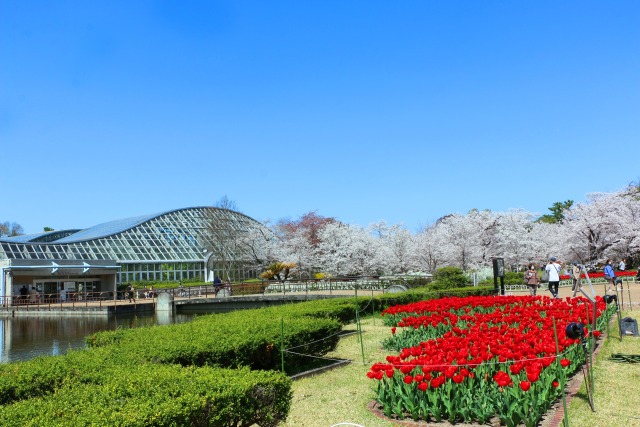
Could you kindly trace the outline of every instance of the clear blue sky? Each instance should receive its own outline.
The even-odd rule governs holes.
[[[212,205],[226,194],[242,212],[259,220],[295,218],[310,211],[361,226],[381,219],[414,230],[444,215],[476,208],[504,211],[515,207],[542,214],[556,201],[584,201],[588,192],[613,192],[640,178],[640,7],[639,1],[329,1],[0,1],[0,221],[18,221],[29,234],[44,228],[82,228],[111,220],[191,206]]]

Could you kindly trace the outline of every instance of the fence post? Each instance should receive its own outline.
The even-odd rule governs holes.
[[[283,373],[285,372],[284,365],[284,321],[282,317],[281,318],[281,342],[280,346],[281,352],[281,372]]]
[[[356,301],[356,321],[358,334],[361,348],[362,360],[364,366],[365,364],[365,359],[364,348],[363,343],[362,330],[359,313],[359,306],[357,300]]]
[[[559,344],[555,317],[552,317],[553,325],[555,342],[556,350],[556,355],[555,360],[556,370],[562,372],[559,376],[561,379],[563,411],[564,411],[563,424],[565,427],[569,427],[568,415],[566,403],[565,389],[566,383],[566,377],[564,372],[561,367],[558,359],[560,354],[559,353]]]

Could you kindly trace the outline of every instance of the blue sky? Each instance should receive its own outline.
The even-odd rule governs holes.
[[[475,208],[504,211],[515,207],[542,214],[556,201],[584,201],[588,192],[613,192],[640,178],[640,2],[634,1],[316,1],[0,1],[0,168],[2,179],[1,221],[18,221],[28,233],[40,232],[45,225],[57,229],[88,227],[102,222],[183,207],[212,205],[226,194],[244,213],[259,220],[294,219],[311,210],[359,226],[382,220],[415,230],[446,214]]]

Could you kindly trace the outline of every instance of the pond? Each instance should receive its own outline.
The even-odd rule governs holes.
[[[0,342],[1,346],[0,363],[7,363],[26,360],[43,355],[60,355],[65,353],[70,349],[80,349],[85,347],[85,337],[95,332],[125,328],[130,328],[181,323],[188,322],[194,318],[193,314],[156,315],[152,313],[142,315],[120,314],[113,316],[84,316],[62,317],[45,316],[39,317],[10,317],[0,318]]]

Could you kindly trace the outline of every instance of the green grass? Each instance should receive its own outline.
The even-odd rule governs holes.
[[[358,334],[342,337],[335,352],[326,356],[354,360],[350,364],[310,377],[300,379],[294,382],[291,412],[284,426],[297,427],[328,427],[341,422],[357,423],[367,427],[384,427],[397,425],[378,418],[367,410],[367,406],[374,398],[375,382],[367,378],[366,374],[373,363],[384,360],[388,352],[382,348],[381,341],[390,334],[389,327],[383,326],[380,318],[374,319],[370,317],[362,321],[362,346],[364,350],[365,361],[364,365]],[[355,330],[355,324],[345,328]]]
[[[357,335],[342,337],[336,351],[326,356],[353,360],[350,364],[310,377],[297,380],[293,385],[293,397],[290,415],[282,426],[295,427],[329,427],[335,424],[349,422],[368,427],[395,427],[399,424],[378,418],[367,409],[367,405],[374,399],[375,382],[365,376],[372,363],[384,361],[389,352],[382,349],[381,342],[390,335],[389,328],[382,325],[381,319],[369,317],[362,321],[362,348]],[[604,341],[595,361],[594,374],[594,400],[596,412],[592,412],[585,394],[584,384],[568,405],[570,427],[602,426],[640,427],[640,364],[617,363],[609,360],[612,353],[640,354],[640,337],[625,337],[620,342],[617,327],[617,318],[613,317],[608,340]],[[635,311],[624,311],[622,317],[633,317],[640,322],[640,308]],[[355,330],[355,325],[350,325],[346,328]],[[364,347],[364,364],[362,351]]]
[[[640,426],[640,364],[620,363],[611,360],[611,354],[640,354],[640,337],[624,337],[620,342],[620,335],[617,326],[617,318],[614,317],[610,327],[608,339],[598,354],[594,363],[594,399],[595,413],[591,410],[586,395],[586,387],[582,385],[577,395],[572,399],[568,411],[569,426],[608,426],[633,427]],[[622,311],[622,318],[629,317],[633,318],[640,323],[640,309],[636,308],[635,311]]]

